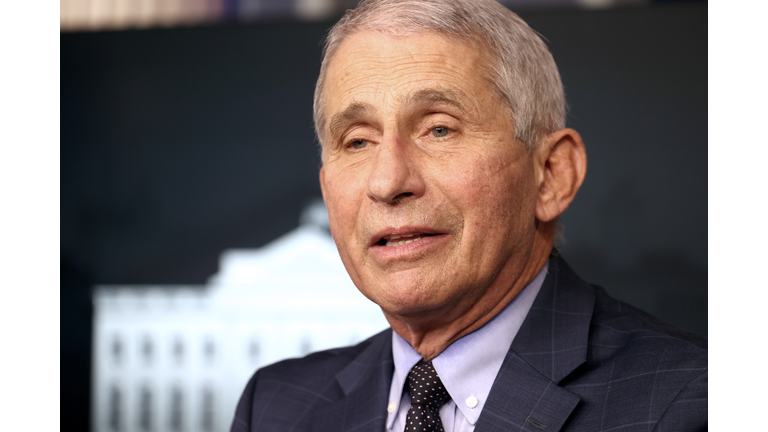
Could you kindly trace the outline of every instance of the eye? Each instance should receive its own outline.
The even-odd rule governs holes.
[[[448,135],[450,131],[448,128],[440,126],[436,127],[431,130],[431,133],[434,137],[439,138],[444,137]]]
[[[362,139],[358,139],[353,141],[348,145],[355,149],[361,149],[367,146],[370,143],[366,140]]]

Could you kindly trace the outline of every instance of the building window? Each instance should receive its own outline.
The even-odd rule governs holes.
[[[141,388],[139,396],[139,428],[141,431],[150,432],[152,429],[152,419],[153,415],[152,410],[152,393],[149,387],[145,385]]]
[[[180,365],[183,363],[184,351],[184,344],[182,339],[180,336],[176,336],[172,345],[172,357],[176,365]]]
[[[257,365],[259,362],[260,352],[261,350],[260,345],[256,337],[252,337],[249,343],[248,350],[248,356],[250,361],[252,365]]]
[[[205,432],[212,432],[214,429],[215,409],[214,400],[214,393],[212,388],[207,386],[203,388],[201,414],[201,429]]]
[[[184,429],[183,394],[179,387],[174,387],[171,392],[170,409],[170,429],[174,432],[180,432]]]
[[[305,355],[309,354],[312,350],[312,344],[311,339],[307,336],[305,336],[302,340],[299,349],[300,355]]]
[[[118,335],[114,335],[112,339],[110,350],[110,354],[113,362],[115,366],[121,365],[123,360],[124,350],[123,344],[121,339]]]
[[[215,345],[214,340],[209,336],[204,343],[204,357],[208,365],[213,365],[215,358]]]
[[[121,425],[122,421],[121,417],[122,393],[118,386],[112,385],[109,390],[108,401],[108,412],[107,421],[109,430],[112,431],[117,432],[121,430]]]
[[[142,342],[141,347],[141,355],[145,364],[150,365],[152,361],[154,353],[154,348],[153,343],[149,335],[145,335]]]

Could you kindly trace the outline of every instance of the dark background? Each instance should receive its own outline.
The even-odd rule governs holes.
[[[61,424],[68,430],[87,430],[90,386],[91,289],[94,284],[202,284],[217,270],[218,256],[226,248],[258,248],[297,226],[301,207],[320,194],[317,178],[319,159],[311,121],[312,97],[320,61],[320,42],[332,22],[315,23],[279,22],[154,30],[61,34]],[[561,71],[571,109],[567,124],[581,132],[590,158],[587,179],[577,199],[564,216],[566,243],[560,251],[583,278],[604,286],[610,293],[685,329],[707,336],[707,4],[659,4],[647,7],[593,11],[570,10],[521,12],[521,16],[546,38]]]

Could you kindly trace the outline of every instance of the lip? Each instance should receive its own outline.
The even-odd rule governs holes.
[[[399,259],[405,259],[416,256],[422,256],[430,249],[448,239],[448,233],[431,228],[412,226],[404,226],[395,228],[386,228],[378,232],[371,237],[369,244],[369,252],[374,259],[381,261],[387,261]],[[419,240],[404,245],[394,246],[384,246],[377,243],[384,237],[394,235],[404,235],[412,233],[427,234]]]
[[[380,246],[377,244],[383,237],[395,235],[402,235],[414,233],[420,233],[430,235],[445,234],[445,233],[435,229],[415,226],[405,226],[401,227],[389,227],[381,230],[372,236],[369,241],[369,247]]]

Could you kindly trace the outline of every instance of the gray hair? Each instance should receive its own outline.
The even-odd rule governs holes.
[[[359,31],[371,31],[392,37],[402,37],[425,32],[434,32],[465,43],[476,43],[488,48],[491,59],[491,84],[504,102],[510,107],[516,136],[530,151],[549,133],[564,128],[566,107],[562,82],[553,58],[541,37],[518,16],[494,0],[365,0],[352,10],[348,10],[330,31],[325,44],[319,78],[316,85],[314,101],[314,120],[316,133],[322,146],[326,119],[324,109],[323,89],[329,62],[345,38]]]

